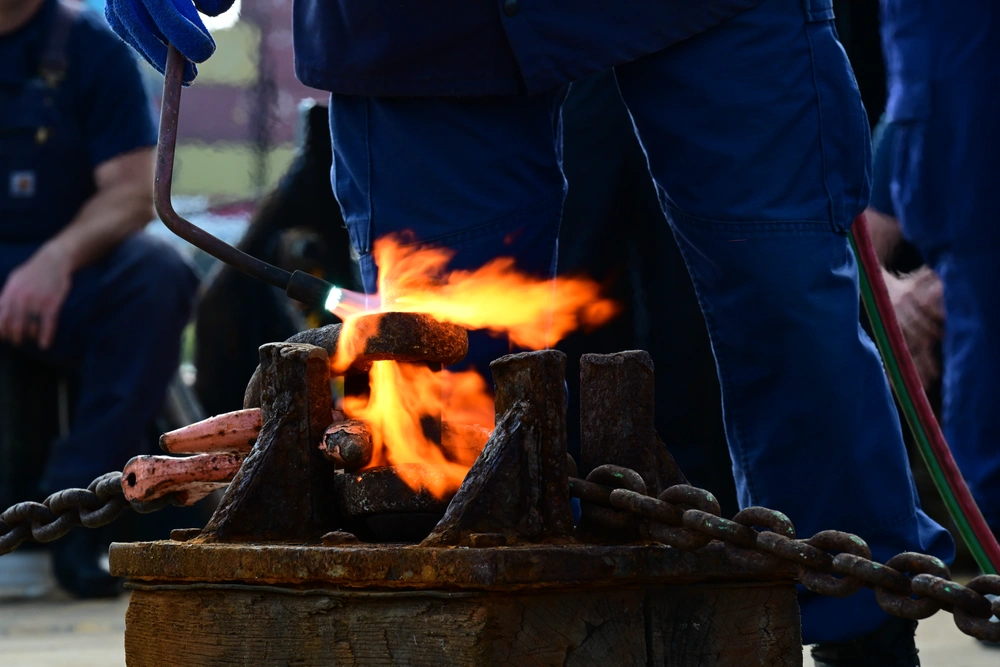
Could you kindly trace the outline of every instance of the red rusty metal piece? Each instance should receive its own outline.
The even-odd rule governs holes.
[[[350,337],[341,336],[337,344],[339,353],[353,360],[349,369],[344,372],[363,372],[369,370],[373,361],[390,360],[405,362],[434,362],[447,366],[461,361],[468,352],[468,332],[459,325],[441,322],[426,314],[418,313],[386,312],[358,316],[350,322]]]
[[[217,415],[161,435],[159,442],[160,448],[167,453],[180,454],[233,451],[247,453],[251,450],[261,429],[260,408],[251,408]],[[344,421],[344,415],[337,410],[332,410],[333,422]]]
[[[468,350],[468,336],[465,329],[457,325],[439,322],[429,315],[417,313],[387,312],[360,316],[351,323],[351,341],[340,341],[344,325],[336,324],[300,332],[289,338],[286,342],[310,344],[325,349],[332,361],[337,354],[338,346],[347,346],[346,352],[353,361],[348,369],[339,369],[338,374],[354,374],[367,372],[375,360],[392,360],[406,362],[427,362],[451,365],[463,359]],[[249,381],[244,398],[244,408],[260,407],[260,368],[258,367]]]
[[[373,450],[372,436],[368,428],[363,422],[356,420],[346,420],[340,422],[336,422],[327,429],[319,446],[324,457],[338,468],[349,470],[356,470],[364,467],[371,461]]]
[[[419,469],[419,474],[429,479],[443,474],[430,465],[413,463],[394,466],[384,466],[354,472],[338,474],[334,477],[333,485],[339,514],[345,520],[361,518],[382,514],[421,513],[442,514],[452,497],[437,498],[424,489],[416,490],[409,487],[398,474],[401,468]]]
[[[162,434],[159,440],[160,448],[167,453],[180,454],[231,451],[246,452],[250,451],[261,429],[260,409],[254,408],[235,411],[214,416],[193,424]]]
[[[226,486],[233,479],[243,462],[246,454],[231,452],[227,453],[208,453],[185,457],[151,456],[139,456],[130,460],[123,470],[122,486],[126,499],[130,501],[147,502],[175,493],[179,503],[184,506],[192,505],[215,490]]]

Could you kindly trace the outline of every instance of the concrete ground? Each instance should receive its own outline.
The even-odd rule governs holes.
[[[125,665],[123,643],[125,611],[128,603],[127,595],[115,600],[81,602],[72,600],[61,594],[53,594],[41,601],[0,603],[0,666],[7,667],[117,667]],[[1000,649],[990,649],[960,633],[955,627],[949,614],[941,612],[919,625],[918,639],[923,667],[997,667],[1000,663]],[[807,652],[803,667],[814,667]]]

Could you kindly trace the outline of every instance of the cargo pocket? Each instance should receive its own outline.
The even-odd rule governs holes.
[[[867,115],[862,103],[854,75],[846,54],[836,35],[832,0],[802,0],[806,19],[806,31],[810,46],[820,123],[820,145],[822,153],[823,178],[831,206],[831,223],[835,231],[846,234],[857,215],[867,206],[870,197],[872,150]]]
[[[371,229],[372,225],[371,158],[369,144],[369,103],[366,97],[331,94],[330,98],[329,115],[332,142],[334,147],[331,171],[331,182],[353,245],[363,259],[371,253],[372,247]]]

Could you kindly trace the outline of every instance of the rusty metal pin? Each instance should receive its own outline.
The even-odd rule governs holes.
[[[199,453],[213,451],[232,451],[249,452],[261,429],[261,416],[259,408],[251,408],[217,415],[201,421],[163,434],[159,440],[160,447],[164,452],[177,454],[184,453]]]
[[[348,470],[356,470],[364,467],[370,462],[373,454],[373,444],[371,434],[367,426],[363,422],[356,420],[346,420],[331,425],[326,431],[319,448],[325,458],[333,463],[336,467]]]
[[[139,456],[130,460],[123,470],[122,486],[127,501],[148,502],[170,495],[175,494],[182,507],[193,504],[213,491],[227,485],[237,473],[246,455],[241,453],[207,453],[189,457]]]
[[[259,408],[250,408],[213,416],[202,421],[162,434],[159,441],[160,448],[167,453],[182,454],[217,452],[250,452],[262,428],[261,412]],[[344,417],[340,411],[332,410],[332,418],[334,422],[343,421]]]

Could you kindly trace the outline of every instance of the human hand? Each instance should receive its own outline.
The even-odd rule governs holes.
[[[48,349],[54,340],[59,314],[70,289],[72,276],[67,262],[47,252],[44,248],[10,273],[0,293],[0,338],[18,346],[33,339],[41,349]]]
[[[216,45],[197,12],[212,16],[219,15],[230,8],[234,0],[108,0],[105,9],[105,15],[110,26],[119,37],[143,56],[146,61],[160,73],[164,73],[168,45],[173,44],[186,59],[183,80],[183,84],[189,84],[197,75],[197,69],[193,63],[206,61],[214,52]]]
[[[936,353],[935,346],[942,339],[945,316],[943,294],[943,285],[939,277],[930,268],[925,266],[913,273],[898,277],[884,270],[883,275],[896,316],[924,387],[928,387],[939,379],[941,374],[940,361]]]

